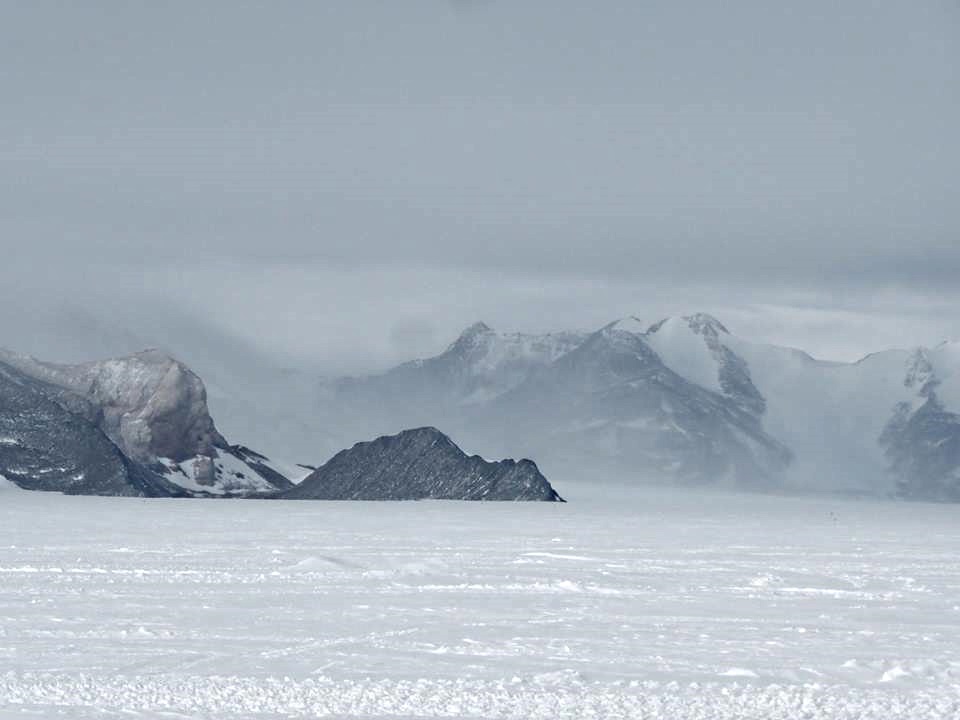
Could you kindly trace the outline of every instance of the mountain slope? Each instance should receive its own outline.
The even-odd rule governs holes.
[[[656,324],[643,334],[644,339],[658,354],[667,366],[690,381],[726,396],[752,415],[759,417],[766,412],[766,400],[753,382],[747,362],[733,351],[725,341],[731,336],[726,327],[715,318],[705,313],[699,313],[688,317],[666,319]]]
[[[141,461],[164,456],[179,461],[210,452],[214,446],[225,446],[226,442],[217,431],[207,409],[205,389],[201,380],[183,364],[158,351],[150,350],[127,357],[72,365],[41,362],[31,358],[6,354],[4,359],[28,374],[64,391],[60,398],[67,401],[68,393],[89,403],[86,407],[77,405],[130,457]]]
[[[950,494],[945,487],[958,482],[949,475],[960,467],[954,443],[958,439],[952,414],[936,392],[945,378],[945,396],[954,397],[953,369],[960,366],[949,344],[932,351],[891,350],[870,355],[855,363],[824,362],[797,350],[748,342],[729,333],[718,321],[702,314],[683,318],[671,318],[652,327],[647,338],[668,363],[703,383],[713,381],[732,397],[751,398],[758,395],[764,406],[764,424],[768,431],[793,450],[795,459],[781,479],[785,485],[797,488],[876,494],[897,494],[915,498],[946,499]],[[731,381],[731,367],[740,378]]]
[[[370,442],[363,442],[339,453],[296,486],[280,496],[287,499],[360,500],[405,500],[438,499],[505,501],[529,500],[560,501],[559,497],[531,460],[488,462],[477,456],[468,456],[445,435],[434,428],[427,427],[405,431],[393,436],[384,436]]]
[[[18,392],[25,405],[32,403],[36,410],[11,423],[20,434],[30,434],[36,444],[83,426],[88,445],[78,438],[66,446],[63,473],[46,473],[47,478],[37,488],[85,492],[92,488],[86,453],[89,449],[102,462],[104,439],[138,479],[134,484],[145,494],[225,495],[272,492],[293,485],[268,459],[243,448],[229,445],[216,428],[207,408],[205,387],[199,377],[183,364],[158,351],[148,351],[131,356],[75,365],[45,363],[26,356],[0,351],[8,380],[19,379]],[[97,494],[128,494],[125,482],[115,479],[103,486],[95,485]],[[74,478],[83,476],[87,479],[78,485]],[[93,474],[99,477],[102,471],[94,469]]]
[[[898,492],[909,498],[960,501],[960,415],[957,411],[955,388],[956,373],[957,345],[945,344],[931,351],[920,349],[911,354],[904,386],[916,392],[913,398],[898,403],[880,438],[896,479]]]
[[[469,328],[442,356],[403,365],[376,378],[351,380],[350,392],[326,397],[330,419],[347,418],[349,427],[363,435],[369,430],[443,422],[473,447],[493,456],[533,453],[552,474],[607,475],[654,482],[707,482],[930,499],[960,499],[960,343],[946,343],[930,350],[886,350],[853,363],[824,362],[795,349],[755,343],[735,335],[711,315],[699,314],[665,319],[650,326],[630,316],[588,335],[564,334],[545,337],[564,338],[503,382],[485,381],[489,392],[475,392],[488,351],[505,337],[480,324]]]
[[[665,365],[631,319],[610,324],[490,406],[485,425],[494,427],[498,417],[507,418],[508,433],[529,442],[538,455],[564,457],[566,462],[588,467],[591,459],[642,477],[667,476],[686,482],[737,482],[745,484],[766,484],[787,466],[791,451],[764,431],[755,405],[689,381]]]
[[[764,403],[766,429],[793,450],[796,458],[784,475],[783,483],[798,488],[878,494],[893,494],[916,499],[960,500],[960,344],[947,342],[933,349],[893,350],[872,354],[855,363],[821,362],[798,350],[753,343],[729,334],[717,321],[706,327],[703,315],[666,320],[650,329],[649,339],[671,366],[688,369],[691,357],[708,351],[715,363],[694,363],[703,383],[711,373],[727,394],[752,396],[755,389]],[[745,383],[723,381],[731,366],[742,368],[751,385],[746,392],[729,392]],[[700,338],[701,346],[694,349],[691,338]]]
[[[0,475],[23,489],[60,491],[72,494],[149,496],[172,496],[185,494],[182,489],[146,467],[127,458],[98,427],[83,417],[73,413],[51,398],[57,390],[0,361]]]
[[[585,335],[576,332],[536,335],[513,333],[498,333],[481,321],[467,328],[443,353],[433,357],[407,362],[379,375],[340,379],[328,384],[317,402],[323,425],[339,429],[339,445],[352,443],[355,438],[393,433],[405,428],[432,425],[448,428],[458,434],[471,432],[465,420],[474,408],[480,407],[520,384],[533,372],[567,353],[581,343]]]

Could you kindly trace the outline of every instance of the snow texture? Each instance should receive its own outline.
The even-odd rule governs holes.
[[[234,456],[226,453],[219,453],[212,459],[205,456],[198,456],[179,463],[167,458],[160,459],[169,472],[166,476],[168,480],[193,493],[208,493],[214,495],[245,494],[251,492],[270,492],[276,489],[271,483],[251,470],[249,466]],[[214,469],[213,480],[207,483],[208,472],[204,469],[211,461]]]
[[[507,718],[529,720],[568,718],[668,718],[672,720],[949,720],[960,716],[960,572],[957,506],[614,488],[593,485],[569,488],[570,503],[310,503],[77,497],[25,492],[5,493],[0,513],[0,717],[129,718]]]
[[[686,319],[675,317],[667,320],[659,325],[658,329],[647,337],[648,342],[670,368],[686,379],[705,388],[719,393],[723,391],[719,381],[718,362],[701,335],[697,334]]]

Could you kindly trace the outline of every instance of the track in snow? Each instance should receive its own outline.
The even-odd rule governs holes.
[[[960,716],[960,507],[641,490],[590,494],[575,487],[570,504],[360,503],[79,498],[9,491],[0,494],[0,717],[266,717],[355,716],[359,717],[602,718],[951,718]]]

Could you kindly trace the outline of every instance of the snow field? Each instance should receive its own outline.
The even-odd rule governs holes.
[[[364,717],[771,719],[826,718],[960,718],[960,507],[677,491],[594,489],[560,483],[571,503],[345,503],[219,500],[138,500],[5,492],[0,507],[0,717]]]

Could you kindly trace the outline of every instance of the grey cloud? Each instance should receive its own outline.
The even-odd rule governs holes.
[[[803,339],[829,355],[871,351],[870,338],[960,333],[949,309],[960,272],[960,211],[955,200],[960,125],[958,5],[936,0],[924,3],[726,3],[424,2],[132,4],[21,4],[8,8],[0,35],[0,242],[7,261],[0,274],[15,304],[39,309],[69,292],[103,312],[102,296],[141,297],[140,307],[167,306],[286,357],[310,357],[331,368],[382,363],[441,344],[458,327],[481,317],[507,330],[589,326],[626,312],[727,308],[777,340]],[[804,312],[826,313],[829,329],[812,330]],[[896,298],[881,311],[869,307],[879,296]],[[867,314],[872,335],[852,329]],[[148,336],[135,312],[126,321]]]

